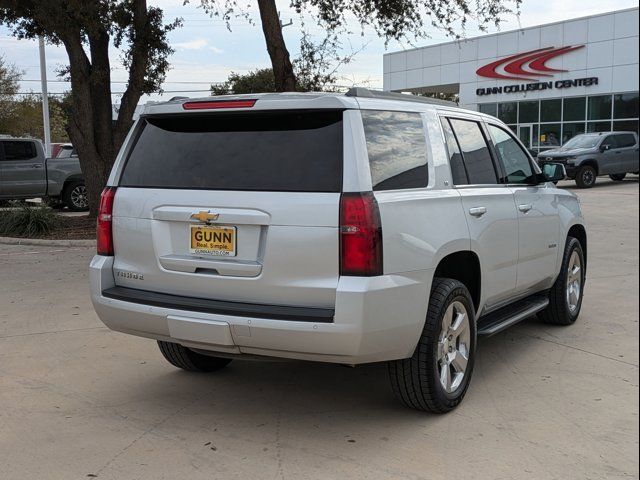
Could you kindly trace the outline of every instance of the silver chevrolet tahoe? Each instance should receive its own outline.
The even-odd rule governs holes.
[[[579,188],[589,188],[595,185],[597,176],[608,175],[613,180],[622,182],[628,173],[638,174],[639,169],[639,154],[638,135],[634,132],[585,133],[574,137],[557,149],[548,150],[539,154],[538,161],[541,166],[547,163],[561,163],[565,165],[568,178],[574,179]]]
[[[554,187],[553,181],[565,178],[562,165],[548,165],[541,171],[510,129],[496,118],[433,99],[355,89],[345,94],[264,94],[176,100],[146,107],[119,153],[101,199],[98,218],[97,253],[90,265],[91,296],[97,314],[110,329],[157,340],[163,356],[174,366],[190,371],[208,372],[224,368],[232,359],[285,358],[353,365],[387,361],[392,389],[403,403],[417,409],[446,413],[460,403],[469,384],[476,355],[476,336],[494,334],[537,313],[547,324],[574,324],[581,310],[587,260],[587,236],[579,203],[573,193]]]
[[[77,156],[69,155],[58,158],[45,158],[45,154],[42,144],[39,140],[26,138],[0,137],[0,200],[16,200],[34,198],[46,198],[56,203],[61,203],[67,206],[70,210],[81,211],[89,209],[83,173]]]

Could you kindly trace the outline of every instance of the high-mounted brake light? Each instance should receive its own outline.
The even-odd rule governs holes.
[[[372,191],[361,193],[342,193],[340,201],[340,274],[351,276],[372,276],[381,275],[383,270],[382,253],[382,231],[378,206]]]
[[[249,108],[253,107],[257,100],[253,99],[248,100],[229,100],[207,101],[187,102],[183,104],[183,109],[188,110],[203,110],[218,109],[241,108]]]
[[[114,254],[112,228],[112,221],[113,205],[116,191],[116,187],[106,187],[102,192],[100,200],[99,210],[97,220],[97,254],[105,256],[113,256]]]

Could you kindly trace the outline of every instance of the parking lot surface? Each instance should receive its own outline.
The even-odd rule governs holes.
[[[393,399],[384,364],[354,368],[299,362],[235,362],[219,373],[204,375],[181,372],[163,360],[153,341],[111,332],[101,324],[90,305],[87,266],[94,251],[82,248],[0,245],[0,477],[4,479],[44,478],[49,479],[430,479],[588,479],[638,477],[638,259],[638,179],[634,176],[620,184],[602,178],[592,190],[578,190],[588,222],[589,264],[583,312],[574,327],[552,327],[531,319],[493,337],[480,339],[473,381],[463,404],[451,414],[439,416],[408,410]]]

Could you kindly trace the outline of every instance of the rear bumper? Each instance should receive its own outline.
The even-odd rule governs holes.
[[[172,300],[186,298],[147,292],[137,295],[138,290],[116,288],[112,271],[113,257],[96,256],[90,264],[90,279],[93,305],[100,319],[111,329],[134,335],[179,343],[190,347],[225,353],[258,355],[316,361],[355,364],[406,358],[412,355],[424,324],[433,271],[427,270],[374,277],[341,277],[338,283],[335,310],[300,307],[287,307],[241,304],[199,299],[187,299],[186,303],[172,303]],[[261,308],[268,307],[266,315]]]

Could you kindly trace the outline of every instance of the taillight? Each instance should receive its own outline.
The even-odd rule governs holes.
[[[253,99],[247,100],[225,100],[203,101],[187,102],[182,105],[184,110],[218,109],[241,108],[249,108],[253,107],[257,100]]]
[[[99,210],[97,220],[97,254],[105,256],[113,256],[114,254],[112,230],[112,216],[114,199],[116,191],[116,187],[106,187],[102,192],[100,200]]]
[[[361,193],[343,193],[340,200],[340,274],[352,276],[374,276],[382,274],[382,232],[378,205],[372,192],[365,192]]]

